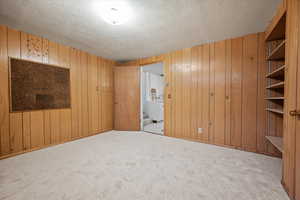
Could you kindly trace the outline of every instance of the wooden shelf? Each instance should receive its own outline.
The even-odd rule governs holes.
[[[265,100],[284,100],[286,98],[282,97],[269,97],[265,98]]]
[[[273,71],[266,75],[266,78],[273,78],[284,77],[285,71],[285,65],[281,66],[283,67],[280,67],[277,69]]]
[[[284,12],[280,13],[281,16],[277,18],[277,20],[274,24],[272,28],[273,28],[270,32],[266,34],[266,41],[271,41],[283,39],[285,38],[286,22],[286,12]]]
[[[284,40],[283,42],[278,45],[279,46],[275,48],[272,52],[268,58],[269,61],[284,60],[285,58],[285,45],[286,41]]]
[[[287,12],[286,1],[282,1],[282,2],[279,6],[275,15],[265,31],[265,42],[268,52],[266,57],[266,61],[268,61],[268,65],[266,67],[269,69],[265,75],[265,80],[267,84],[265,93],[269,95],[265,97],[266,103],[265,111],[267,112],[267,117],[266,121],[271,127],[267,130],[266,139],[268,141],[268,145],[273,145],[278,151],[283,152],[283,137],[274,137],[277,136],[282,136],[282,131],[284,118],[286,117],[284,113],[285,94],[285,72],[288,66],[285,62],[286,58],[286,30]],[[278,156],[278,153],[273,152]]]
[[[274,109],[268,108],[265,110],[273,113],[284,115],[282,114],[284,114],[283,110],[278,109]]]
[[[273,89],[284,88],[284,82],[282,81],[283,82],[276,83],[271,85],[265,88],[268,89]]]
[[[266,139],[272,144],[281,152],[283,152],[283,138],[281,137],[270,136],[266,136]]]

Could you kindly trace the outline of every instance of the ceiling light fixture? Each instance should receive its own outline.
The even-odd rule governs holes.
[[[108,2],[100,3],[95,3],[94,7],[96,12],[101,16],[104,21],[110,24],[115,25],[119,25],[124,23],[128,21],[132,16],[132,12],[129,6],[123,1],[112,1]]]

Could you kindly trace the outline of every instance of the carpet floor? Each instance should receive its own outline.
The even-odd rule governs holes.
[[[267,156],[209,145],[140,132],[127,132],[112,131],[102,134],[33,152],[0,161],[0,200],[7,200],[140,200],[279,200],[289,200],[280,183],[281,175],[281,160]]]

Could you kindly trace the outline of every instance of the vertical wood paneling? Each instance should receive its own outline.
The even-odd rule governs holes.
[[[182,60],[182,51],[176,51],[175,55],[175,59],[176,65],[175,63],[176,76],[175,74],[176,79],[175,88],[176,86],[175,102],[176,102],[174,106],[175,112],[175,122],[174,120],[175,126],[175,132],[176,136],[180,137],[184,137],[183,132],[183,118],[182,113],[183,115],[182,105],[184,98],[182,94],[183,92],[183,83],[182,85],[183,76],[182,69],[183,71]]]
[[[203,123],[203,129],[202,140],[205,141],[209,141],[210,135],[210,125],[209,127],[210,119],[210,106],[209,108],[210,100],[210,46],[211,45],[207,44],[202,46],[202,58],[201,62],[202,70],[201,82],[203,94],[202,97],[202,109],[204,110],[200,110],[197,112],[202,113]]]
[[[264,51],[265,45],[263,41],[264,34],[261,33],[198,46],[189,49],[185,49],[171,52],[160,57],[152,57],[129,62],[124,65],[129,66],[130,64],[140,65],[164,61],[165,75],[169,81],[165,96],[165,108],[170,110],[169,118],[165,116],[165,129],[169,129],[170,131],[165,132],[167,136],[190,139],[223,146],[230,146],[238,149],[276,155],[271,151],[262,147],[265,142],[265,117],[263,109],[260,109],[265,103],[263,91],[265,90],[264,79],[265,74],[264,70]],[[202,128],[202,133],[198,133],[198,128]],[[280,127],[276,127],[278,132]]]
[[[257,142],[256,141],[257,137],[256,132],[257,123],[256,119],[257,115],[257,99],[252,97],[257,97],[257,81],[258,65],[257,67],[258,61],[258,35],[256,34],[245,36],[243,46],[243,77],[242,86],[243,84],[242,93],[243,104],[242,109],[242,140],[243,148],[249,151],[256,151],[256,146]]]
[[[23,149],[23,133],[22,114],[20,113],[16,113],[14,114],[10,114],[10,147],[11,147],[10,151],[14,153],[17,152],[22,151]]]
[[[191,80],[191,49],[189,48],[190,49],[185,49],[183,50],[182,61],[182,73],[183,77],[182,84],[183,90],[181,96],[182,106],[182,110],[181,115],[183,116],[182,119],[182,126],[183,136],[186,138],[192,138],[191,133],[191,115],[190,117],[191,109],[191,85],[192,87]]]
[[[74,98],[77,98],[77,105],[78,103],[77,110],[78,108],[77,112],[78,132],[78,137],[82,137],[84,136],[83,129],[83,114],[82,109],[83,111],[82,104],[82,92],[83,94],[82,85],[82,68],[83,68],[81,64],[81,51],[77,50],[78,62],[76,80],[78,81],[74,82],[73,80],[72,85],[75,84],[77,85],[77,96]],[[73,121],[73,118],[72,119]]]
[[[60,123],[59,121],[60,127],[60,142],[64,142],[70,140],[71,138],[71,133],[72,121],[71,110],[69,109],[61,109],[63,110],[59,110],[59,117]],[[67,68],[70,68],[70,49],[69,47],[58,44],[58,60],[59,66]],[[72,79],[71,82],[72,84]]]
[[[30,134],[30,147],[33,148],[40,147],[44,145],[44,126],[43,111],[38,111],[34,112],[27,112],[29,113],[22,116],[28,118],[29,116],[29,120],[27,119],[23,119],[23,122],[29,122],[30,127],[28,128],[24,128],[24,126],[28,124],[23,124],[23,130],[30,131],[30,133],[26,133],[27,135]],[[39,37],[35,36],[22,32],[21,33],[21,58],[23,59],[30,60],[38,62],[43,62],[43,51],[44,53],[43,39]],[[24,144],[24,146],[28,145],[29,144]],[[23,135],[25,134],[24,132]]]
[[[200,69],[198,61],[199,61],[199,51],[200,47],[195,47],[191,49],[192,53],[191,58],[190,81],[190,96],[189,107],[190,113],[189,111],[190,117],[190,123],[191,127],[190,132],[191,133],[190,137],[194,139],[198,139],[199,134],[198,133],[198,128],[202,127],[202,120],[201,115],[198,115],[199,108],[198,108],[201,104],[201,93],[200,95],[198,94],[202,91],[198,89],[198,78],[200,74],[199,74]]]
[[[238,147],[242,147],[242,82],[243,74],[242,76],[243,66],[243,38],[232,39],[232,72],[231,77],[232,75],[231,82],[231,145]]]
[[[260,32],[259,36],[258,41],[259,39],[258,46],[258,57],[259,55],[258,62],[258,85],[257,106],[257,151],[261,153],[266,152],[266,145],[267,145],[265,136],[266,134],[266,110],[265,112],[266,105],[266,101],[261,101],[262,98],[263,100],[266,96],[266,89],[265,91],[266,83],[266,79],[265,77],[267,73],[267,67],[265,59],[265,46],[264,42],[265,34]]]
[[[33,148],[40,147],[44,145],[44,128],[43,113],[42,111],[38,111],[36,112],[30,112],[30,118],[31,136],[31,148]]]
[[[105,116],[105,130],[112,130],[113,97],[112,93],[113,85],[113,77],[112,66],[116,63],[99,58],[69,47],[52,42],[46,39],[23,32],[8,28],[0,25],[0,110],[0,156],[8,156],[26,151],[33,149],[41,148],[48,145],[65,142],[83,136],[88,136],[88,120],[89,116],[88,103],[88,79],[94,78],[94,85],[104,85],[106,93],[103,97],[97,93],[95,93],[95,102],[100,103],[103,98],[105,110],[99,105],[96,114],[101,116],[102,112]],[[8,60],[8,56],[33,61],[47,63],[70,69],[72,109],[51,110],[9,113],[9,85],[8,75],[9,69]],[[97,73],[94,77],[89,77],[88,70],[88,57],[92,57],[94,62],[92,70]],[[97,74],[99,67],[97,61],[101,63],[105,67],[105,71],[103,79],[98,78],[103,74]],[[102,130],[100,121],[98,121],[99,126],[95,126],[98,133]]]
[[[70,51],[70,64],[71,82],[73,83],[71,86],[71,91],[72,97],[71,95],[72,105],[72,112],[71,110],[72,116],[72,127],[71,138],[75,138],[79,137],[79,130],[78,109],[80,105],[78,103],[78,82],[80,82],[80,80],[78,78],[79,74],[78,69],[80,65],[80,54],[78,50],[72,48]]]
[[[101,99],[102,108],[101,112],[102,118],[102,129],[103,131],[110,130],[112,129],[113,119],[112,113],[110,108],[113,106],[113,96],[111,92],[105,92],[101,95],[102,101]]]
[[[97,93],[98,93],[99,87],[98,85],[97,87],[98,78],[97,61],[97,57],[89,54],[88,59],[88,78],[89,76],[88,83],[88,99],[89,127],[89,133],[90,135],[94,134],[98,132],[99,122],[99,101]]]
[[[51,143],[51,126],[50,115],[50,111],[43,111],[44,119],[44,144],[46,145],[50,145]],[[44,38],[42,40],[42,62],[45,63],[49,63],[49,40],[48,40]]]
[[[49,41],[49,53],[48,58],[49,58],[48,60],[49,64],[58,65],[59,65],[58,52],[58,44],[53,42]]]
[[[171,95],[170,97],[171,91],[171,71],[170,55],[168,54],[165,59],[164,66],[164,81],[165,79],[164,96],[165,94],[164,100],[166,101],[164,105],[164,134],[167,136],[171,136],[171,114]]]
[[[9,101],[8,92],[9,94],[8,87],[9,89],[8,82],[8,68],[7,47],[7,35],[8,35],[6,27],[0,25],[0,86],[0,111],[1,109],[0,116],[0,155],[5,155],[10,153],[10,144],[9,137],[10,139],[9,126]]]
[[[226,40],[226,88],[225,107],[225,145],[231,145],[231,84],[232,66],[232,51],[231,40]]]
[[[107,60],[99,59],[98,60],[98,84],[99,90],[97,94],[98,96],[99,121],[99,125],[98,130],[100,131],[104,131],[111,130],[113,127],[113,117],[114,109],[113,111],[114,103],[114,98],[113,75],[114,77],[113,70],[113,62]]]
[[[81,83],[82,91],[81,97],[82,113],[82,132],[83,136],[88,136],[89,134],[89,125],[88,127],[89,122],[88,105],[88,66],[87,55],[85,52],[81,52],[81,57],[80,55],[81,62],[81,77],[82,85]]]
[[[59,122],[60,130],[60,142],[63,142],[71,140],[71,133],[72,129],[71,120],[71,110],[67,109],[63,110],[61,110],[59,114],[60,114],[59,116],[60,124]]]
[[[209,77],[209,91],[210,95],[209,102],[209,140],[211,143],[214,143],[215,135],[215,43],[211,43],[213,44],[210,44],[210,58]]]
[[[31,117],[30,112],[24,112],[22,118],[23,116],[23,149],[26,150],[30,149],[31,147]]]
[[[225,144],[225,105],[226,83],[226,41],[223,41],[215,43],[215,55],[214,59],[215,65],[215,70],[214,81],[215,93],[214,98],[215,96],[215,103],[214,107],[215,111],[214,123],[215,127],[214,139],[214,143],[219,144]]]
[[[198,48],[197,46],[197,51],[194,56],[197,58],[192,57],[194,58],[193,59],[195,66],[194,65],[196,71],[194,73],[193,71],[195,82],[196,80],[196,84],[194,87],[196,95],[197,96],[192,97],[192,101],[192,105],[196,105],[196,108],[193,108],[194,111],[195,109],[196,115],[195,139],[202,140],[204,140],[205,127],[205,123],[203,119],[203,108],[204,96],[203,77],[204,67],[202,62],[203,58],[203,46],[199,46]],[[202,128],[202,132],[199,132],[198,128]],[[192,94],[194,93],[193,91]]]
[[[103,97],[105,97],[104,93],[107,92],[109,85],[109,79],[108,79],[104,76],[103,78],[103,75],[108,75],[108,64],[102,60],[101,59],[97,59],[97,74],[98,78],[97,83],[97,87],[98,109],[98,131],[100,131],[104,130],[105,123],[106,123],[108,119],[105,118],[106,108],[105,106],[107,99]],[[104,72],[107,71],[107,73]]]
[[[11,152],[18,152],[23,150],[23,136],[22,117],[22,113],[11,113],[10,116],[10,148]],[[8,29],[8,35],[7,39],[8,45],[8,56],[11,57],[20,58],[21,56],[21,51],[20,53],[21,45],[21,35],[19,31],[12,29]]]
[[[61,136],[60,131],[60,112],[57,110],[52,110],[54,111],[50,111],[51,130],[51,144],[59,143],[60,141]]]
[[[176,60],[176,55],[174,52],[170,54],[170,69],[171,77],[170,81],[172,81],[169,83],[171,87],[171,91],[170,95],[171,101],[170,99],[171,107],[171,121],[172,125],[170,129],[170,136],[176,137],[176,124],[175,120],[176,118],[175,113],[176,107],[175,109],[176,101],[176,66],[175,64]]]
[[[44,111],[44,144],[46,145],[50,145],[51,143],[51,111]]]
[[[62,67],[69,68],[70,68],[70,49],[69,47],[58,44],[58,65]]]
[[[170,98],[165,108],[169,113],[169,128],[166,128],[167,135],[175,137],[188,138],[224,145],[230,145],[234,147],[243,147],[247,150],[256,151],[257,141],[264,138],[264,133],[260,131],[260,124],[257,120],[260,99],[257,95],[261,94],[259,88],[262,84],[257,76],[260,64],[258,54],[261,56],[258,35],[254,34],[246,37],[209,44],[170,53],[165,56],[160,56],[138,61],[140,63],[154,62],[158,59],[165,61],[166,79],[169,83]],[[45,39],[9,29],[9,34],[4,27],[1,31],[1,63],[7,62],[6,51],[10,56],[21,57],[31,60],[59,65],[71,69],[72,109],[30,112],[31,113],[10,114],[10,118],[7,111],[6,125],[1,122],[1,155],[9,153],[11,143],[15,152],[30,148],[67,141],[77,137],[89,135],[89,126],[94,134],[103,130],[110,130],[112,126],[113,87],[112,68],[113,63],[77,50],[54,43]],[[1,76],[7,75],[7,64],[1,68]],[[13,128],[12,133],[6,132],[11,141],[7,140],[3,130],[8,129]],[[251,114],[247,116],[242,115],[242,108],[246,111],[250,110]],[[248,97],[257,96],[254,102],[245,101]],[[248,85],[257,85],[248,91],[244,90]],[[9,119],[18,126],[9,126]],[[203,128],[203,134],[198,134],[198,128]],[[95,108],[95,112],[91,114],[91,108]],[[249,77],[244,79],[244,75]],[[249,119],[254,119],[249,123]]]
[[[60,141],[60,123],[59,110],[50,110],[52,111],[47,111],[45,112],[49,112],[50,116],[49,121],[46,121],[47,126],[51,125],[50,126],[50,130],[51,136],[50,135],[51,140],[51,144],[59,143]],[[59,65],[59,55],[58,44],[53,42],[49,41],[49,51],[48,60],[49,64],[58,65]]]

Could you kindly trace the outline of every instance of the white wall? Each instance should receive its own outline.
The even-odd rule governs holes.
[[[162,76],[149,72],[143,72],[144,74],[145,80],[144,78],[146,91],[145,93],[147,102],[148,101],[152,101],[151,96],[151,89],[156,89],[156,91],[157,97],[161,97],[162,98],[158,101],[161,102],[163,101],[164,79]]]
[[[156,120],[163,120],[163,105],[164,83],[164,77],[160,75],[164,74],[163,73],[163,64],[161,63],[154,63],[156,64],[146,65],[148,66],[143,66],[141,72],[141,98],[143,109],[142,107],[142,112],[143,112],[147,113],[150,118]],[[152,88],[156,89],[157,95],[160,99],[153,102],[151,96],[151,88]]]

